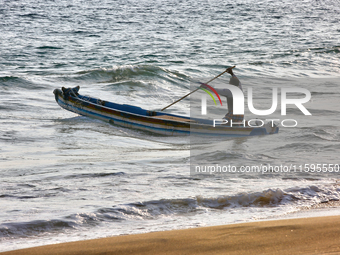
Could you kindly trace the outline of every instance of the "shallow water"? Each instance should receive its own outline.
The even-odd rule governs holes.
[[[113,3],[104,1],[62,1],[54,2],[21,0],[17,1],[2,1],[0,7],[0,202],[0,251],[10,250],[46,244],[116,235],[240,222],[262,219],[284,217],[317,204],[340,199],[337,173],[248,173],[195,176],[190,174],[190,165],[193,161],[189,138],[165,137],[114,126],[65,111],[56,104],[53,93],[54,88],[81,86],[80,93],[119,103],[130,104],[153,110],[160,109],[189,92],[193,80],[208,81],[229,66],[237,64],[235,71],[246,90],[252,86],[256,105],[265,109],[270,106],[269,96],[273,87],[295,86],[309,89],[313,98],[305,105],[313,116],[305,116],[295,107],[289,107],[287,118],[297,118],[299,123],[296,128],[281,128],[279,134],[265,137],[229,138],[214,144],[197,144],[205,148],[198,157],[206,157],[213,162],[231,164],[235,166],[270,165],[339,164],[339,70],[340,31],[338,27],[340,8],[336,1],[275,2],[271,1],[252,2],[239,0],[231,3],[216,1],[118,1]],[[186,99],[170,108],[168,112],[189,116],[190,99]],[[223,75],[213,86],[228,81],[228,75]],[[270,117],[281,118],[279,109]],[[247,118],[255,117],[246,109]],[[224,114],[225,110],[221,107],[216,113]]]

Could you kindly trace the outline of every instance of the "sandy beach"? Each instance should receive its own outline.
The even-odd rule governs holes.
[[[209,227],[148,233],[144,234],[117,236],[107,238],[50,245],[6,252],[0,254],[7,255],[25,254],[29,255],[44,254],[48,255],[59,254],[67,255],[80,254],[190,254],[340,254],[340,216],[331,216],[327,217],[305,218],[282,220],[265,221]]]

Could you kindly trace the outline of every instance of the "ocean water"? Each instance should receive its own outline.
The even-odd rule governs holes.
[[[336,205],[340,198],[339,173],[340,127],[339,79],[340,67],[340,8],[339,1],[269,1],[178,1],[143,0],[135,1],[38,1],[26,0],[10,1],[0,0],[0,252],[47,244],[135,233],[225,224],[286,217],[302,212],[312,215],[340,214]],[[160,109],[189,92],[193,80],[208,81],[232,65],[245,90],[253,88],[255,105],[263,109],[270,108],[271,88],[301,87],[311,92],[312,98],[305,106],[313,115],[305,116],[294,105],[288,109],[286,119],[298,119],[298,126],[293,128],[280,127],[280,133],[275,135],[244,138],[227,138],[212,144],[204,142],[195,144],[197,150],[193,153],[189,138],[161,136],[115,126],[65,111],[56,104],[53,93],[54,88],[81,86],[80,93],[115,102],[130,104],[153,110]],[[244,166],[302,167],[303,171],[284,173],[271,172],[261,173],[248,172],[223,174],[197,175],[190,174],[190,166],[198,159],[204,158],[213,164],[222,163],[240,168]],[[190,100],[186,99],[169,108],[167,112],[190,115]],[[229,76],[223,75],[215,84],[228,82]],[[270,117],[282,119],[281,112],[277,111]],[[318,171],[318,164],[326,164],[325,171]],[[330,204],[320,213],[316,207]],[[254,118],[248,109],[245,117]],[[217,112],[224,115],[224,108]]]

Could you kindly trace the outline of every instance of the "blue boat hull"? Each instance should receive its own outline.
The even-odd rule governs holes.
[[[180,136],[193,134],[202,135],[225,136],[241,136],[264,135],[278,133],[278,127],[231,127],[224,125],[219,125],[214,127],[211,120],[197,119],[160,112],[150,111],[134,106],[123,104],[118,104],[78,94],[79,87],[71,89],[55,89],[54,92],[56,101],[62,108],[81,115],[97,119],[116,125],[124,127],[137,129],[163,135]]]

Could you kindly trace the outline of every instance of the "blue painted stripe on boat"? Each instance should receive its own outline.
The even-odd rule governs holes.
[[[137,129],[151,132],[155,132],[159,134],[184,135],[188,135],[192,134],[206,136],[219,136],[238,137],[243,136],[264,135],[268,134],[265,128],[255,128],[250,131],[243,131],[242,129],[243,134],[241,133],[232,134],[224,133],[216,133],[202,132],[188,131],[177,129],[170,129],[155,127],[149,125],[145,125],[129,121],[126,119],[122,119],[111,117],[107,117],[107,116],[90,110],[86,110],[78,107],[76,107],[74,103],[67,104],[58,96],[58,102],[62,107],[67,109],[78,114],[86,116],[92,116],[95,118],[108,122],[112,121],[118,125],[124,127],[129,128],[127,125]],[[137,114],[135,113],[125,112],[127,115],[132,115],[136,116],[145,117],[147,116]],[[84,103],[88,105],[92,105],[97,106],[91,100]],[[103,106],[100,106],[116,111],[118,110],[113,109]],[[155,125],[160,125],[155,123],[151,123]],[[237,132],[241,130],[233,130]],[[277,129],[275,133],[279,132]],[[98,108],[97,111],[101,111]],[[165,114],[168,115],[173,115],[171,114]],[[139,108],[138,106],[134,108]],[[119,110],[119,112],[124,112]]]
[[[189,135],[190,133],[190,131],[186,131],[161,128],[153,127],[137,123],[131,122],[124,120],[117,119],[112,117],[110,117],[86,110],[79,108],[75,107],[75,106],[64,103],[63,101],[59,99],[58,102],[61,102],[61,104],[66,106],[66,108],[72,108],[77,110],[73,110],[73,112],[86,116],[90,115],[94,116],[98,116],[102,118],[100,119],[106,119],[108,123],[111,120],[115,121],[113,122],[117,122],[126,123],[135,126],[143,127],[144,129],[151,130],[165,131],[165,132],[173,134],[174,133],[186,134]],[[79,112],[83,112],[88,114],[82,114]]]

